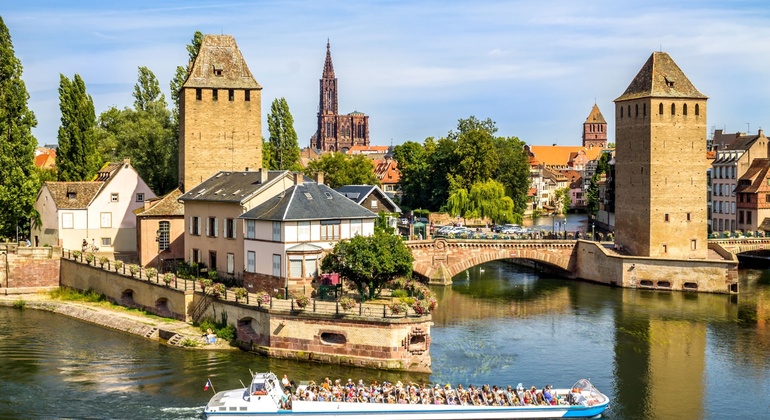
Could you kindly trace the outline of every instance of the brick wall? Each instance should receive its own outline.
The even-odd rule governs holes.
[[[59,287],[60,259],[61,248],[44,248],[18,247],[14,245],[5,245],[0,247],[0,284],[0,288],[11,289],[46,287]]]

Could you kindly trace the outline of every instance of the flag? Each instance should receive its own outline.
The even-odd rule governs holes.
[[[212,385],[210,380],[209,378],[204,386],[204,391],[207,391]]]

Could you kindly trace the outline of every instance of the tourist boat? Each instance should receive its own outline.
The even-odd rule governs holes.
[[[497,405],[486,403],[487,398],[481,388],[452,388],[448,385],[419,388],[418,393],[435,395],[441,403],[399,403],[377,402],[381,395],[390,395],[396,390],[412,390],[416,387],[387,384],[376,388],[364,386],[359,380],[360,388],[353,384],[353,393],[364,390],[363,395],[370,391],[377,397],[373,402],[346,402],[293,400],[290,408],[282,408],[285,397],[280,380],[272,373],[255,373],[249,387],[218,392],[213,396],[204,409],[206,419],[234,418],[277,419],[299,418],[303,419],[358,418],[389,420],[395,419],[493,419],[544,418],[588,418],[600,415],[608,406],[610,399],[595,389],[588,380],[580,380],[570,389],[550,389],[549,394],[557,396],[564,403],[556,405],[511,405],[504,389],[483,387],[491,398],[500,398]],[[476,404],[461,405],[458,395],[463,396],[462,400],[467,401],[468,395],[476,392]],[[298,386],[300,394],[308,391],[308,384]],[[525,392],[519,383],[512,395]],[[506,398],[509,404],[502,403]],[[496,391],[498,397],[493,397]]]

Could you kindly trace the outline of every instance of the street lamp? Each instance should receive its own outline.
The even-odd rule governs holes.
[[[160,249],[161,245],[160,240],[161,231],[159,228],[156,232],[157,253],[157,258],[156,256],[157,261],[156,263],[158,271],[160,271]]]
[[[595,222],[592,222],[591,226],[592,228],[592,240],[596,241],[595,236]]]

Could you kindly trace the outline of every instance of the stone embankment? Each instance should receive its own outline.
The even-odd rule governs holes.
[[[201,349],[229,349],[238,350],[221,341],[211,345],[206,345],[199,330],[184,322],[168,319],[131,314],[85,303],[53,300],[42,294],[18,294],[4,296],[0,295],[0,306],[13,306],[16,301],[23,301],[25,309],[44,310],[119,331],[161,342],[170,346]],[[182,345],[186,342],[195,342],[201,344],[195,347]]]

